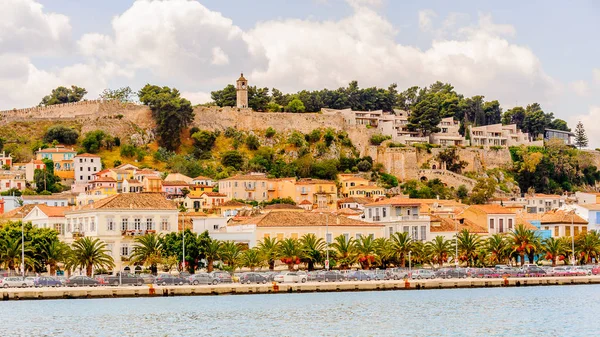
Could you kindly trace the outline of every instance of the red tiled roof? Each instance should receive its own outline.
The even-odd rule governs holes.
[[[403,206],[420,206],[421,202],[417,199],[413,199],[400,197],[392,197],[394,198],[383,199],[379,201],[374,202],[364,205],[367,206],[380,206],[384,205]]]
[[[65,212],[69,210],[69,207],[64,207],[48,206],[45,204],[39,204],[35,206],[45,214],[49,217],[60,217],[58,218],[64,217],[65,213]]]
[[[99,158],[101,157],[98,155],[96,155],[88,153],[82,153],[84,154],[79,154],[75,156],[75,158],[82,157]]]
[[[204,192],[200,195],[206,195],[210,197],[225,197],[228,195],[216,192]]]
[[[163,181],[163,186],[186,186],[186,188],[189,184],[185,182],[181,181]]]

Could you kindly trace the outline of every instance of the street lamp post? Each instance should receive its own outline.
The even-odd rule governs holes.
[[[409,277],[411,277],[412,272],[411,265],[412,267],[411,260],[411,251],[408,252],[409,266]]]
[[[458,223],[459,222],[455,221],[456,226],[455,243],[455,258],[454,256],[455,263],[455,267],[458,268],[458,246],[457,242],[458,236]]]
[[[329,241],[328,222],[328,213],[326,213],[326,262],[327,260],[326,267],[327,272],[329,269]]]
[[[570,232],[572,240],[572,265],[575,266],[575,258],[574,239],[574,209],[571,214],[571,230]]]
[[[22,263],[22,274],[24,280],[25,278],[25,272],[24,251],[24,225],[23,221],[21,222],[22,226],[22,247],[21,251]]]
[[[182,272],[185,271],[185,215],[186,214],[182,213]]]

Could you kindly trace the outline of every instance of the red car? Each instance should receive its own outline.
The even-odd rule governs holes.
[[[592,268],[592,273],[593,275],[597,275],[600,274],[600,266],[594,266],[596,267]]]

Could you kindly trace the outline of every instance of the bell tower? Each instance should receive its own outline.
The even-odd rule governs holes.
[[[236,94],[237,98],[236,102],[237,108],[248,108],[248,84],[242,73],[239,79],[237,80],[236,85]]]

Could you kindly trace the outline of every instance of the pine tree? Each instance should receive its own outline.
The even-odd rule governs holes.
[[[588,138],[585,131],[583,124],[579,121],[576,127],[575,132],[575,145],[579,148],[587,147],[588,145]]]

